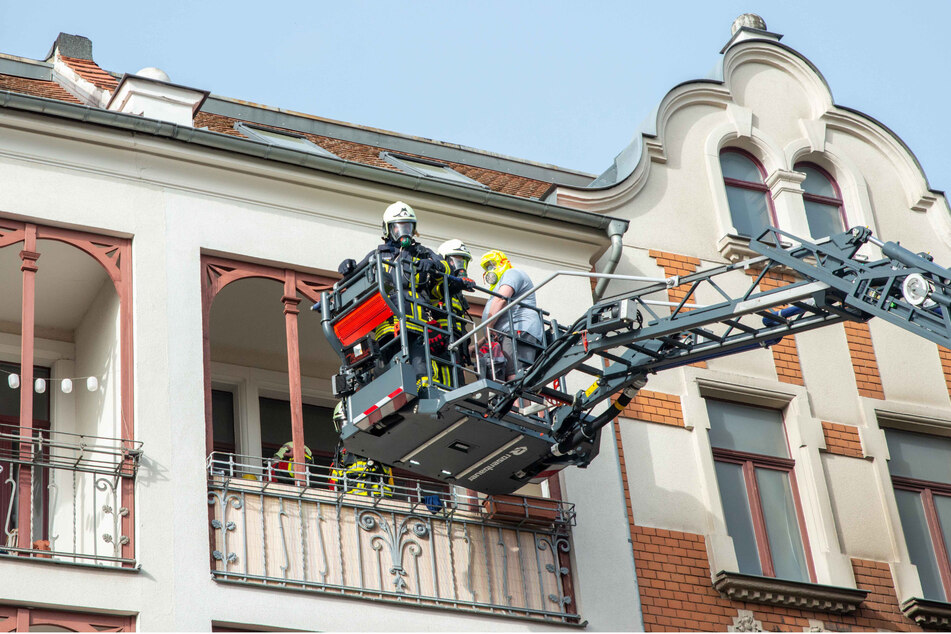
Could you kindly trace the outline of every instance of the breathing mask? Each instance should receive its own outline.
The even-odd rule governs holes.
[[[483,279],[490,290],[493,290],[498,284],[505,272],[511,268],[511,265],[505,254],[499,251],[491,251],[482,257],[480,264],[484,272]]]
[[[415,231],[415,222],[403,221],[405,222],[394,222],[389,225],[389,233],[390,237],[394,242],[398,243],[401,248],[409,247],[412,243],[412,237]]]

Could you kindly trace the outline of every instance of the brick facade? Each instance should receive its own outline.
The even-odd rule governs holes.
[[[699,258],[671,253],[651,249],[648,253],[650,257],[655,259],[658,266],[662,267],[666,277],[683,276],[696,272],[700,264]],[[680,303],[686,295],[688,288],[684,287],[668,288],[668,301]],[[707,366],[704,360],[689,364],[693,367],[706,368]],[[689,310],[688,307],[682,310]]]
[[[943,375],[949,395],[951,395],[951,350],[938,345],[938,351]]]
[[[866,397],[878,399],[885,399],[882,383],[868,324],[848,321],[844,323],[848,347],[851,358],[859,395]]]
[[[864,458],[864,454],[859,436],[857,427],[849,425],[838,424],[826,421],[822,421],[822,425],[826,446],[826,452],[833,454],[860,458]]]
[[[787,335],[779,342],[770,347],[773,356],[777,377],[780,382],[804,386],[804,381],[795,338],[791,335]],[[761,290],[767,291],[782,287],[797,281],[795,277],[787,273],[773,273],[772,271],[761,279],[759,285]]]
[[[852,565],[857,587],[870,593],[862,604],[854,613],[844,615],[730,600],[725,598],[714,589],[704,535],[642,526],[635,524],[619,424],[615,420],[614,426],[622,474],[631,539],[637,574],[645,632],[679,631],[728,631],[743,610],[752,613],[752,618],[761,623],[764,631],[802,632],[818,626],[830,631],[922,631],[919,627],[901,613],[888,563],[852,558]]]
[[[624,417],[649,422],[671,425],[681,427],[685,426],[680,396],[645,390],[641,390],[638,394],[625,408],[620,415]]]

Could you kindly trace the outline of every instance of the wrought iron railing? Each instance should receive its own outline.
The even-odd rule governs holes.
[[[380,487],[366,487],[356,494],[356,482],[323,466],[308,465],[306,480],[295,482],[264,459],[215,452],[208,459],[208,477],[213,577],[221,581],[310,590],[401,603],[554,622],[577,623],[579,618],[574,608],[570,558],[571,528],[574,522],[574,505],[555,500],[509,496],[487,497],[442,483],[399,478],[385,479]]]
[[[123,520],[130,512],[122,490],[131,491],[136,477],[142,442],[65,432],[34,429],[28,446],[24,447],[20,427],[3,424],[0,428],[0,548],[0,555],[31,556],[63,562],[132,568],[136,563],[127,546],[132,536],[123,534]],[[19,499],[24,495],[29,495],[31,515],[29,543],[24,544]],[[29,470],[29,479],[21,478],[22,470]]]

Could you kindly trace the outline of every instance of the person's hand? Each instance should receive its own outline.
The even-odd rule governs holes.
[[[474,290],[477,284],[473,279],[466,277],[461,278],[464,289],[468,291]]]
[[[348,258],[341,262],[338,268],[338,273],[345,276],[350,274],[356,266],[356,262],[353,258]]]
[[[426,259],[422,259],[417,262],[416,268],[419,273],[429,273],[435,270],[436,264],[432,260]]]

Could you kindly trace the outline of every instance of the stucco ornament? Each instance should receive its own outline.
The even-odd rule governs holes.
[[[755,619],[752,611],[746,610],[739,610],[737,615],[733,620],[733,625],[728,627],[728,632],[764,632],[763,627],[761,622]]]
[[[735,19],[731,27],[731,34],[735,34],[740,28],[745,27],[764,31],[768,30],[766,24],[762,17],[756,14],[751,13],[747,13],[741,15]]]

